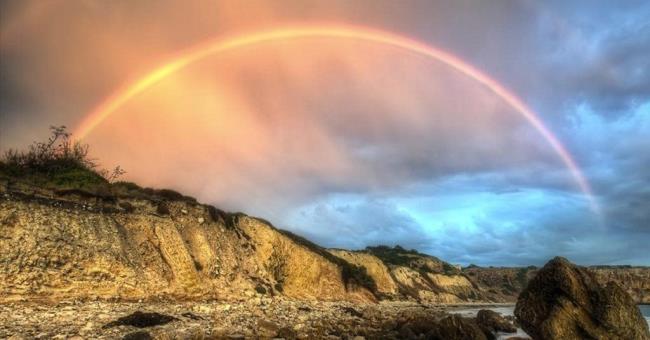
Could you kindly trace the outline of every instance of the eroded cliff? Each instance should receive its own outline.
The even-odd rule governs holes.
[[[231,299],[258,294],[269,295],[278,294],[303,299],[362,301],[375,301],[373,291],[357,283],[363,281],[347,262],[329,258],[293,240],[264,221],[241,214],[229,214],[178,195],[165,196],[165,192],[152,193],[145,198],[126,195],[90,196],[77,192],[58,192],[24,187],[2,183],[0,204],[0,299],[5,300],[36,299],[110,299],[131,300],[165,298],[200,299]]]

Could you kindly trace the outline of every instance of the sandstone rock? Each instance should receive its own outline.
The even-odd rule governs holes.
[[[479,326],[484,332],[489,333],[501,332],[512,333],[516,333],[516,327],[502,316],[498,313],[491,310],[481,309],[477,314],[476,321]]]
[[[438,323],[436,325],[432,331],[427,334],[427,339],[434,340],[487,340],[487,337],[474,320],[465,318],[458,315],[452,315],[445,318]]]
[[[525,290],[520,294],[515,310],[515,314],[522,328],[535,339],[599,339],[644,340],[650,339],[650,333],[646,322],[631,297],[616,284],[601,285],[592,273],[584,268],[574,265],[564,258],[556,257],[546,264],[529,283]]]

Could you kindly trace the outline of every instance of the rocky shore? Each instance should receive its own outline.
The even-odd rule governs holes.
[[[122,338],[191,339],[242,339],[246,338],[325,339],[403,338],[421,331],[427,331],[439,320],[446,316],[441,307],[426,306],[414,303],[393,302],[374,304],[357,304],[341,302],[310,302],[257,297],[244,301],[220,302],[144,302],[140,303],[108,302],[63,302],[53,305],[21,302],[0,305],[0,338],[19,339],[118,339]],[[135,312],[154,313],[173,318],[162,318],[166,323],[158,325],[153,322],[141,328],[133,325],[118,325],[118,320]]]

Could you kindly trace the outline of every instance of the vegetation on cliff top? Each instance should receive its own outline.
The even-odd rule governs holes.
[[[398,245],[391,247],[384,245],[380,245],[376,246],[368,246],[363,251],[371,254],[379,258],[383,262],[388,265],[403,266],[412,268],[422,272],[443,272],[446,274],[458,274],[459,270],[450,264],[434,256],[421,253],[414,249],[408,250]],[[428,260],[437,265],[433,267],[428,263],[422,263],[422,260]]]
[[[173,190],[167,189],[161,189],[143,188],[132,182],[117,181],[125,172],[119,165],[110,171],[100,168],[95,160],[89,156],[89,146],[73,140],[65,126],[50,126],[51,135],[47,140],[34,142],[25,150],[8,149],[0,158],[0,181],[6,181],[7,183],[64,193],[73,192],[79,194],[107,199],[118,197],[160,200],[197,202],[194,198],[183,195]]]

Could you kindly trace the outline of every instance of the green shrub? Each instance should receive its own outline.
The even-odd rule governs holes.
[[[65,126],[50,126],[51,136],[44,142],[35,142],[24,151],[20,151],[13,149],[7,150],[0,160],[0,176],[14,180],[18,180],[27,184],[55,190],[68,190],[75,189],[91,194],[98,194],[103,197],[110,190],[110,182],[125,173],[120,167],[116,167],[112,172],[97,169],[95,161],[88,156],[88,146],[71,139],[71,134],[67,132]]]

